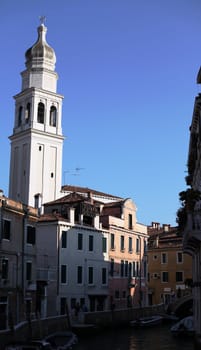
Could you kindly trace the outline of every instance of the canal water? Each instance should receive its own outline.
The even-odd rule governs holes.
[[[175,337],[171,334],[170,329],[170,325],[162,325],[154,327],[145,329],[126,328],[122,329],[114,329],[109,331],[105,331],[101,333],[94,335],[88,336],[83,338],[79,338],[79,341],[74,350],[182,350],[193,350],[193,338],[188,337],[182,338]]]

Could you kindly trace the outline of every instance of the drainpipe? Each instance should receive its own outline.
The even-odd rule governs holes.
[[[23,214],[24,212],[23,219],[22,236],[22,273],[21,277],[22,291],[22,295],[24,299],[25,297],[25,270],[24,266],[25,262],[25,245],[26,229],[27,219],[29,211],[27,205],[24,205],[23,203]]]
[[[58,246],[57,251],[57,302],[56,309],[57,307],[57,312],[59,311],[58,307],[59,303],[60,289],[60,238],[59,236],[60,232],[58,222],[57,223],[57,248]]]
[[[139,287],[139,299],[140,309],[142,306],[142,292],[141,285],[141,281],[142,275],[141,277],[142,271],[142,263],[141,258],[142,260],[141,244],[141,238],[142,237],[138,236],[140,244],[140,269],[139,273],[140,272]]]

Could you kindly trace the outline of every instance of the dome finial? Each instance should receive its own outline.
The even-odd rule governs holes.
[[[44,16],[40,16],[39,18],[41,25],[45,25],[44,24],[46,20],[46,17]]]

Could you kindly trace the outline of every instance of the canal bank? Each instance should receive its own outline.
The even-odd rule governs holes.
[[[164,308],[163,304],[160,305],[152,306],[144,308],[130,308],[118,310],[105,311],[89,312],[81,312],[75,317],[69,314],[63,315],[64,316],[51,317],[42,319],[38,318],[28,320],[23,322],[16,326],[11,328],[4,331],[0,331],[0,344],[4,345],[11,341],[22,341],[30,339],[41,339],[53,332],[58,331],[65,330],[71,328],[76,328],[79,334],[80,329],[84,332],[89,329],[84,330],[83,325],[94,325],[97,329],[101,330],[122,327],[129,325],[130,321],[138,318],[142,316],[148,316],[156,314],[164,313]]]

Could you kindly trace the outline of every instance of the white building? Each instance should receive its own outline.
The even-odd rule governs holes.
[[[45,205],[45,213],[41,217],[38,223],[37,232],[38,260],[38,268],[41,267],[41,274],[40,281],[45,288],[44,298],[41,298],[41,303],[38,311],[44,316],[50,315],[52,313],[65,314],[67,304],[70,311],[77,305],[84,306],[91,311],[108,309],[108,271],[109,267],[108,250],[109,231],[102,230],[99,219],[100,208],[101,204],[89,198],[84,197],[76,193],[72,193],[62,198]],[[47,257],[46,266],[43,267],[44,257]],[[50,278],[49,269],[53,272],[52,279]]]

